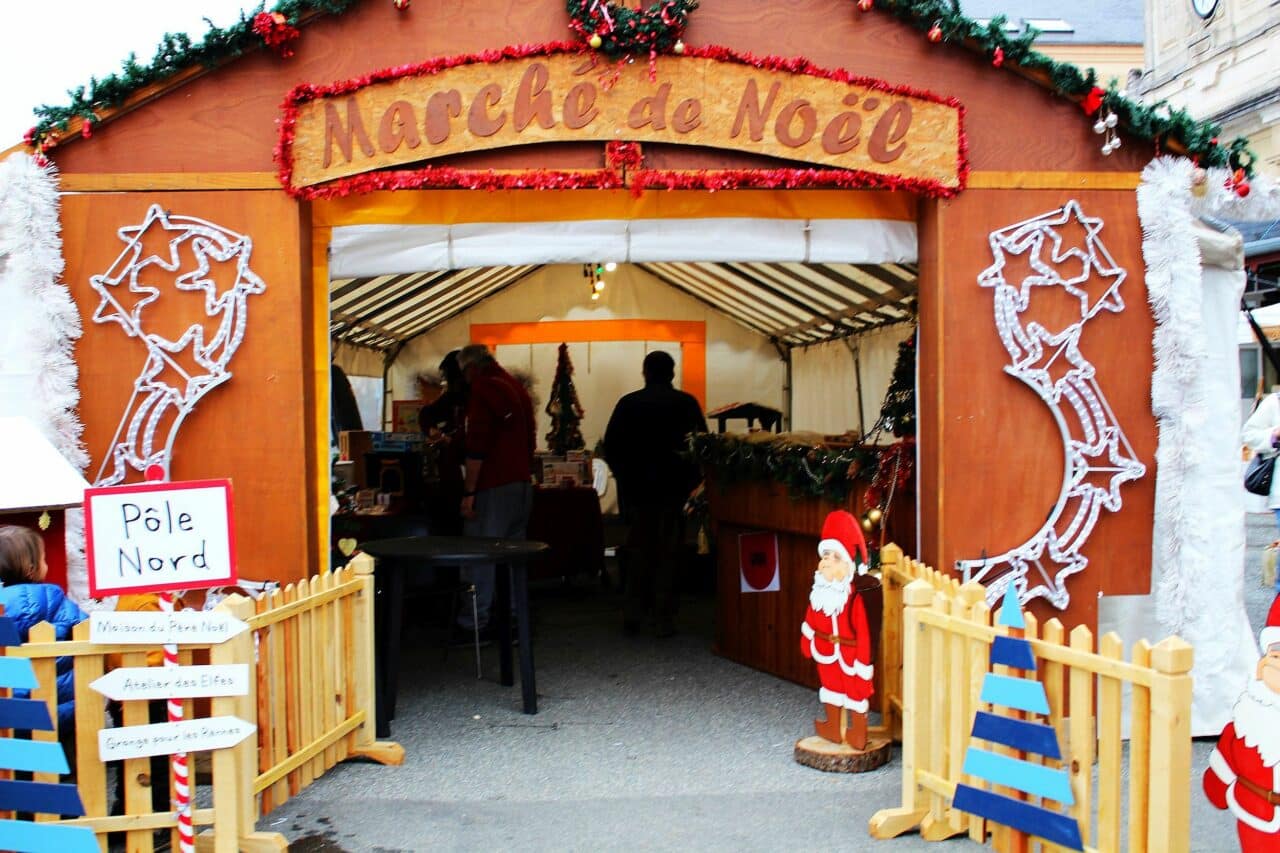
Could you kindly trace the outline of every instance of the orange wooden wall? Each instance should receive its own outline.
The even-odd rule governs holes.
[[[1090,566],[1067,582],[1073,597],[1064,624],[1095,623],[1098,589],[1114,595],[1149,593],[1155,470],[1156,427],[1150,408],[1153,319],[1147,304],[1135,194],[1130,191],[969,191],[952,201],[929,204],[921,222],[920,428],[923,560],[942,569],[958,560],[998,554],[1019,544],[1040,528],[1058,495],[1064,464],[1061,437],[1047,407],[1027,385],[1002,371],[1009,358],[995,330],[992,291],[977,284],[977,275],[992,262],[988,233],[1079,200],[1086,214],[1104,219],[1101,237],[1117,264],[1129,272],[1119,291],[1127,306],[1121,314],[1102,312],[1086,325],[1080,343],[1081,354],[1097,367],[1097,381],[1148,473],[1142,480],[1122,486],[1122,512],[1102,513],[1085,550]],[[1040,616],[1062,615],[1040,604],[1033,608]]]
[[[80,411],[91,456],[90,477],[97,472],[147,354],[138,340],[128,338],[117,324],[96,324],[91,318],[100,301],[89,285],[90,276],[106,272],[124,246],[115,233],[118,228],[143,222],[149,204],[159,204],[173,214],[195,216],[252,237],[254,244],[250,267],[267,283],[265,293],[247,297],[247,331],[229,366],[234,377],[205,396],[181,428],[175,445],[171,477],[176,480],[230,476],[234,484],[240,572],[251,579],[291,579],[304,576],[313,499],[307,492],[307,425],[311,409],[304,393],[304,372],[309,361],[309,279],[300,263],[301,224],[298,207],[281,192],[165,193],[66,196],[63,200],[62,219],[67,281],[81,314],[85,332],[76,349],[82,395]],[[202,307],[189,309],[193,298],[170,292],[146,307],[146,323],[170,336],[203,315]]]

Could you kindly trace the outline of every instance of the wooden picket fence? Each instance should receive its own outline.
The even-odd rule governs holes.
[[[897,544],[890,543],[882,546],[880,567],[883,596],[883,614],[877,666],[878,686],[872,700],[874,709],[880,710],[881,724],[871,727],[874,733],[901,741],[903,713],[903,589],[914,580],[923,580],[936,590],[952,598],[959,596],[960,582],[954,577],[938,571],[921,562],[908,558]]]
[[[1104,635],[1095,652],[1092,631],[1081,625],[1067,635],[1057,618],[1040,627],[1028,612],[1025,637],[1030,641],[1051,711],[1048,722],[1056,729],[1064,760],[1042,760],[1047,766],[1068,768],[1075,803],[1066,812],[1078,820],[1087,850],[1178,853],[1189,848],[1190,816],[1192,648],[1176,636],[1154,645],[1139,641],[1126,662],[1118,635]],[[983,844],[990,834],[997,850],[1016,847],[1011,833],[950,807],[958,783],[986,787],[962,770],[982,686],[993,638],[1008,629],[994,625],[981,584],[960,584],[898,556],[904,565],[887,569],[886,577],[918,576],[900,589],[901,681],[890,672],[886,680],[902,689],[887,700],[890,712],[902,724],[902,806],[876,813],[869,827],[873,838],[890,838],[917,827],[928,841],[964,834]],[[1125,692],[1129,692],[1129,745],[1125,750],[1122,727]],[[1030,798],[1031,803],[1056,810],[1059,804]],[[886,622],[891,616],[886,582]],[[1036,760],[1002,748],[1004,754]],[[1006,667],[996,666],[994,672],[1008,675]],[[1060,849],[1044,842],[1044,850]]]
[[[308,579],[255,601],[234,595],[217,606],[249,624],[251,629],[217,646],[181,645],[180,663],[250,664],[252,676],[249,695],[209,699],[209,716],[233,715],[257,723],[257,734],[233,748],[210,752],[212,807],[192,808],[196,830],[199,849],[220,851],[287,850],[283,835],[254,831],[257,818],[285,802],[339,762],[360,755],[388,764],[401,764],[404,752],[398,744],[374,740],[373,597],[372,564],[367,562]],[[172,779],[152,780],[150,758],[129,759],[121,763],[123,803],[110,815],[108,767],[99,759],[98,732],[109,725],[103,697],[88,686],[105,672],[107,655],[119,655],[121,666],[146,666],[148,649],[134,645],[96,645],[89,642],[89,623],[75,626],[71,641],[54,641],[54,628],[45,622],[32,628],[27,644],[0,652],[30,658],[40,687],[32,697],[46,702],[56,723],[56,660],[66,655],[74,659],[75,698],[74,769],[86,815],[64,823],[88,826],[97,833],[101,850],[107,851],[108,833],[125,832],[128,851],[153,851],[153,831],[176,829],[175,811],[152,811],[151,784],[172,784]],[[143,725],[150,722],[148,700],[122,701],[118,725]],[[190,781],[193,804],[199,798],[200,765],[194,763]],[[184,701],[184,718],[193,718],[196,702]],[[36,739],[57,740],[57,732],[33,732]],[[58,782],[57,775],[37,774],[34,781]]]

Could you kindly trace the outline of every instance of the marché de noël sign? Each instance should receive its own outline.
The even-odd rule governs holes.
[[[169,544],[147,534],[160,534],[164,538],[197,530],[191,513],[175,508],[169,499],[164,499],[158,506],[127,502],[120,504],[121,520],[126,544],[118,547],[118,569],[121,576],[128,574],[143,575],[145,570],[154,573],[169,571],[178,572],[186,568],[205,570],[209,568],[206,552],[207,540],[201,536],[197,550],[186,547],[176,554],[166,549],[163,554],[152,551],[155,546]],[[188,543],[191,537],[183,537]]]

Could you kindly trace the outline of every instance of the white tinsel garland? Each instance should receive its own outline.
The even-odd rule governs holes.
[[[0,162],[0,414],[24,416],[31,420],[72,465],[83,472],[89,461],[81,439],[83,428],[75,411],[79,402],[78,369],[71,350],[81,334],[80,316],[66,286],[60,280],[64,266],[60,233],[57,173],[52,165],[40,166],[27,154],[17,153]],[[77,510],[67,514],[68,583],[78,599],[88,595],[83,556],[83,517]]]
[[[1201,311],[1202,287],[1201,255],[1193,227],[1197,216],[1212,216],[1240,220],[1261,220],[1280,217],[1280,186],[1262,176],[1254,180],[1249,197],[1241,198],[1226,185],[1230,174],[1225,170],[1209,170],[1202,197],[1192,193],[1195,165],[1185,158],[1160,157],[1146,167],[1137,193],[1149,300],[1157,323],[1154,338],[1155,368],[1152,379],[1152,406],[1159,425],[1154,557],[1158,578],[1155,590],[1158,621],[1169,632],[1183,632],[1216,596],[1214,575],[1190,555],[1213,553],[1213,543],[1203,540],[1202,508],[1193,497],[1200,485],[1187,478],[1203,461],[1199,437],[1210,415],[1197,392],[1204,378],[1205,350]]]

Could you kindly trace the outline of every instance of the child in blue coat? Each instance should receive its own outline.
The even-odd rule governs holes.
[[[27,642],[30,628],[45,620],[54,626],[57,640],[69,640],[73,626],[87,618],[86,614],[56,585],[43,582],[48,570],[41,538],[34,530],[18,526],[0,526],[0,603],[4,608],[4,615],[13,620],[23,642]],[[59,657],[57,661],[57,692],[59,733],[70,733],[74,725],[74,693],[73,660],[69,657]]]

